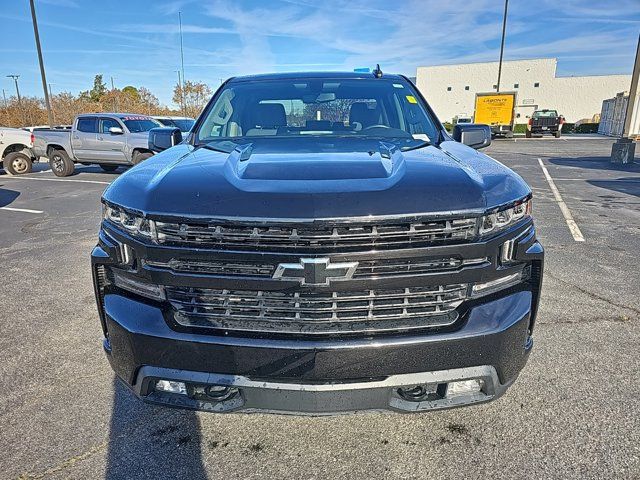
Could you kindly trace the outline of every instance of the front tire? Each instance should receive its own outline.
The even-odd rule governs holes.
[[[5,157],[3,161],[3,166],[6,172],[12,175],[19,175],[29,173],[32,171],[32,159],[23,153],[19,152],[12,152]]]
[[[103,171],[108,172],[113,172],[117,170],[118,166],[119,165],[114,165],[100,164],[100,167]]]
[[[133,165],[136,165],[149,158],[153,156],[153,154],[148,152],[137,152],[133,157],[132,161]]]
[[[54,174],[59,177],[65,177],[73,174],[75,169],[75,165],[64,150],[53,150],[49,157],[49,161],[50,167]]]

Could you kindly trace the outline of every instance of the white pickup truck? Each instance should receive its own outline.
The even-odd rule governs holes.
[[[75,163],[90,164],[97,164],[108,173],[114,171],[121,165],[134,165],[152,156],[153,152],[148,147],[148,131],[153,128],[162,127],[162,124],[148,116],[122,113],[81,114],[75,119],[71,130],[35,130],[35,141],[33,149],[35,155],[47,157],[54,175],[62,177],[74,174]]]
[[[34,142],[34,135],[30,132],[20,129],[0,127],[0,157],[2,166],[7,173],[14,175],[28,173],[32,171],[32,165],[37,159],[32,150]]]

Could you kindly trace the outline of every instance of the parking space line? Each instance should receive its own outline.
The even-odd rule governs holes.
[[[8,176],[8,175],[1,178],[10,178],[14,180],[27,180],[42,181],[65,182],[86,183],[93,184],[97,184],[108,185],[112,182],[97,181],[91,180],[63,179],[45,178],[38,178],[22,176]]]
[[[540,165],[556,201],[557,202],[564,217],[568,227],[573,237],[576,242],[584,242],[585,239],[577,224],[574,220],[570,211],[563,199],[541,158],[537,158]]]
[[[26,213],[41,214],[45,212],[39,210],[25,209],[9,207],[0,207],[1,210],[20,212]]]

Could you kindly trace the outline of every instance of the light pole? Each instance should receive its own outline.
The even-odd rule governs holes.
[[[498,75],[496,87],[496,92],[500,92],[500,87],[502,66],[504,49],[506,28],[507,18],[508,4],[508,0],[505,0],[505,3],[503,19],[502,34],[500,53],[499,62]]]
[[[178,85],[180,94],[181,110],[184,116],[186,117],[186,108],[185,103],[184,90],[181,78],[180,71],[181,70],[177,70],[178,80]]]
[[[182,24],[181,17],[181,13],[179,10],[179,21],[180,43],[181,65],[182,80],[183,84],[185,80],[184,65],[183,45]]]
[[[50,104],[49,94],[47,90],[47,84],[41,48],[39,35],[36,16],[34,2],[34,0],[30,0],[30,6],[34,31],[41,76],[45,99],[46,106],[48,115],[49,125],[52,129],[54,125],[52,112]]]
[[[49,93],[49,97],[52,103],[53,99],[52,89],[52,85],[50,82],[48,85]],[[51,107],[51,113],[53,121],[55,122],[55,117],[53,107]]]

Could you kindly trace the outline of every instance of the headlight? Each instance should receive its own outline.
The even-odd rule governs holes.
[[[497,232],[506,228],[531,215],[532,205],[531,199],[520,202],[511,207],[486,215],[481,218],[480,226],[479,235],[484,235]]]
[[[135,215],[120,208],[105,204],[103,204],[103,219],[108,221],[120,227],[128,233],[134,236],[151,239],[155,237],[155,224],[153,221],[138,215]]]

